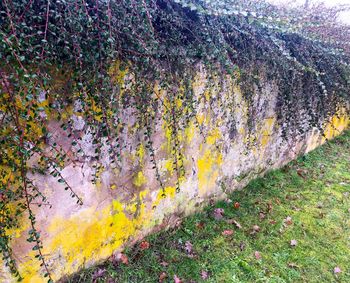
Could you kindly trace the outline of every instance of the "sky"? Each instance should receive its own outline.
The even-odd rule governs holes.
[[[329,6],[333,6],[339,4],[346,4],[350,5],[350,0],[313,0],[319,2],[323,2],[327,5]],[[340,20],[348,24],[350,24],[350,11],[346,12],[345,12],[340,16]],[[284,3],[288,1],[278,0],[268,0],[269,2],[274,3]],[[294,0],[293,2],[301,4],[305,3],[305,0]]]

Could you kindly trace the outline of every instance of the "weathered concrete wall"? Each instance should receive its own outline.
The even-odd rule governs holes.
[[[154,132],[152,136],[156,161],[160,176],[164,184],[164,197],[155,173],[146,144],[138,130],[137,111],[131,108],[125,110],[122,118],[124,125],[122,130],[123,140],[122,166],[112,170],[107,152],[102,160],[103,169],[98,172],[100,177],[97,184],[92,184],[91,177],[94,172],[94,146],[88,133],[82,138],[83,156],[65,167],[62,174],[74,190],[82,199],[84,204],[80,206],[65,193],[63,187],[51,176],[37,175],[33,176],[36,183],[47,196],[52,208],[45,206],[36,209],[38,227],[40,228],[44,254],[53,276],[56,280],[67,274],[71,274],[83,267],[87,267],[107,258],[127,244],[134,242],[152,232],[175,224],[179,217],[190,214],[212,199],[222,199],[229,192],[245,186],[248,181],[270,169],[279,167],[300,155],[311,150],[342,132],[349,124],[348,110],[349,105],[339,105],[338,113],[323,123],[326,137],[321,136],[317,129],[308,132],[305,137],[293,136],[286,140],[282,138],[281,126],[277,123],[276,108],[278,88],[273,81],[263,83],[263,87],[254,94],[250,102],[256,110],[254,128],[248,132],[248,114],[249,106],[236,81],[227,75],[220,84],[218,76],[209,86],[207,70],[201,67],[192,83],[195,95],[198,101],[197,114],[184,129],[177,134],[186,174],[180,178],[180,191],[176,192],[176,173],[173,168],[172,138],[171,127],[164,117],[168,111],[166,105],[172,103],[167,99],[166,91],[158,84],[154,84],[154,94],[162,98],[165,106],[156,113],[159,119],[155,119]],[[40,276],[40,263],[34,259],[31,243],[26,242],[29,226],[24,215],[22,226],[15,231],[8,231],[13,235],[12,248],[25,282],[43,282],[47,280]],[[69,139],[56,122],[52,121],[49,127],[54,139],[69,152],[74,152],[74,147]],[[86,127],[84,120],[72,108],[71,116],[74,122],[73,126],[78,131]],[[121,73],[117,70],[119,82],[124,90],[133,80],[132,74]],[[7,270],[2,268],[0,275],[0,282],[12,282]],[[181,102],[175,102],[173,107],[180,106]]]

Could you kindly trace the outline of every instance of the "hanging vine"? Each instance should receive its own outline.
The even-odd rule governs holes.
[[[336,16],[347,7],[329,8],[318,5],[303,10],[299,8],[289,9],[275,7],[264,1],[138,0],[3,0],[0,4],[0,216],[0,250],[8,268],[20,279],[10,245],[11,237],[7,232],[18,225],[17,221],[22,214],[28,215],[30,226],[28,238],[49,282],[53,280],[42,252],[42,243],[33,210],[35,206],[50,205],[30,177],[33,173],[50,174],[80,206],[84,202],[62,175],[61,171],[67,163],[86,155],[82,146],[81,132],[93,136],[94,154],[90,159],[95,170],[92,182],[96,183],[103,168],[98,162],[101,152],[106,148],[113,166],[120,167],[124,150],[121,135],[120,113],[131,106],[138,110],[139,130],[143,135],[153,168],[160,187],[165,190],[152,139],[155,121],[159,118],[158,107],[167,107],[165,119],[171,135],[171,148],[177,191],[185,174],[183,151],[180,145],[179,134],[193,119],[204,139],[205,135],[196,117],[199,101],[195,98],[191,85],[197,63],[202,62],[209,69],[215,69],[232,76],[239,70],[241,74],[239,80],[247,102],[260,82],[258,78],[264,72],[279,85],[279,90],[277,115],[285,137],[289,137],[288,130],[303,134],[307,129],[296,123],[298,113],[289,110],[301,103],[308,112],[309,126],[322,128],[320,122],[334,114],[338,100],[348,100],[350,92],[349,26],[336,22]],[[131,95],[120,95],[122,84],[109,69],[117,63],[119,71],[128,68],[140,78]],[[49,119],[58,121],[64,134],[71,139],[76,157],[72,159],[64,148],[52,141],[50,132],[47,128]],[[160,80],[167,90],[166,101],[152,95],[149,84]],[[83,116],[84,125],[77,130],[73,125],[75,121],[68,109],[73,108],[76,120]],[[307,92],[306,96],[298,92],[298,85]],[[251,114],[255,111],[251,105]]]

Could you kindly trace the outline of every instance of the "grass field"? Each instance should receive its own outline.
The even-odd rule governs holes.
[[[254,180],[242,191],[233,192],[229,199],[208,207],[203,211],[185,219],[178,228],[150,236],[143,242],[125,250],[121,261],[107,262],[100,266],[85,270],[67,281],[70,282],[227,282],[350,282],[350,131],[281,169],[268,173],[265,177]]]

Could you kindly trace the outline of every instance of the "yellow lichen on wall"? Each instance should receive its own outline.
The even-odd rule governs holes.
[[[187,127],[185,129],[185,138],[187,143],[190,144],[192,141],[194,137],[196,130],[197,130],[192,120]]]
[[[350,122],[349,117],[344,113],[347,113],[343,110],[333,116],[327,124],[324,130],[324,134],[325,136],[322,141],[323,142],[327,140],[325,139],[331,139],[339,135],[344,130],[347,128]]]
[[[117,60],[115,60],[110,66],[108,72],[108,76],[109,74],[112,83],[116,84],[121,85],[124,83],[124,79],[127,73],[128,73],[128,69],[127,67],[123,68],[121,68],[121,61]]]
[[[198,159],[197,163],[198,173],[198,192],[200,196],[204,195],[209,191],[215,188],[217,179],[220,173],[220,167],[222,163],[222,154],[216,150],[206,149],[202,157]]]
[[[155,200],[152,204],[153,207],[158,206],[163,199],[166,198],[175,198],[176,188],[172,186],[168,186],[163,189],[165,190],[159,190],[159,191]]]
[[[208,134],[206,138],[206,143],[210,145],[214,145],[217,141],[218,140],[222,137],[222,135],[219,129],[217,128],[215,128],[211,130]]]
[[[260,133],[261,134],[260,143],[261,148],[263,149],[266,147],[270,140],[271,136],[273,132],[273,128],[276,120],[275,117],[270,117],[266,119],[265,119],[262,126]]]
[[[149,221],[149,212],[146,212],[143,200],[146,192],[141,192],[139,196],[139,211],[138,216],[133,218],[126,215],[125,211],[136,211],[134,203],[126,205],[116,201],[102,209],[95,207],[87,208],[75,214],[68,219],[61,217],[56,217],[50,221],[48,232],[50,236],[44,244],[43,252],[46,256],[46,261],[60,261],[60,264],[55,264],[55,270],[52,270],[52,276],[57,279],[63,274],[70,274],[76,271],[78,268],[108,257],[116,250],[122,246],[131,236],[135,236],[137,229]],[[45,282],[45,279],[37,275],[40,269],[39,262],[32,257],[30,252],[27,257],[33,258],[19,264],[19,270],[24,278],[24,282],[33,283]]]
[[[140,187],[147,182],[147,180],[142,171],[138,171],[136,175],[133,180],[133,184],[138,187]]]
[[[141,143],[137,150],[137,153],[136,153],[139,159],[140,164],[143,164],[145,155],[145,146]]]
[[[310,136],[306,142],[306,152],[308,152],[314,149],[328,140],[333,138],[339,135],[343,131],[349,127],[350,123],[350,118],[346,113],[345,109],[341,109],[338,113],[331,117],[324,127],[324,136],[321,136],[318,130],[315,129]]]

